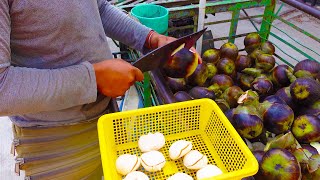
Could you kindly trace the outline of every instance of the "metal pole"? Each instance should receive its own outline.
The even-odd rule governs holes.
[[[311,7],[311,6],[304,3],[300,1],[296,0],[280,0],[302,11],[308,14],[317,18],[318,19],[320,19],[320,10],[316,9],[315,7]]]
[[[202,30],[204,28],[205,12],[206,4],[206,0],[200,0],[199,5],[198,23],[198,31]],[[197,43],[196,48],[197,51],[200,52],[202,51],[202,45],[203,37],[200,37]]]

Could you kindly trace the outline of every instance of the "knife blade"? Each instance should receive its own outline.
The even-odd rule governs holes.
[[[145,72],[156,69],[163,66],[169,59],[174,50],[175,50],[179,47],[184,44],[184,47],[190,49],[195,43],[203,34],[206,30],[208,28],[206,28],[202,30],[182,37],[177,39],[178,40],[173,41],[150,52],[143,56],[133,63],[133,67],[134,66],[138,68],[143,72]]]

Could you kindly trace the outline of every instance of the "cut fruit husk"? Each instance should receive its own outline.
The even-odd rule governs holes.
[[[259,96],[256,91],[248,90],[241,94],[237,101],[238,104],[247,105],[253,105],[254,107],[258,107],[259,103]]]
[[[267,143],[265,147],[264,151],[268,151],[269,149],[276,148],[281,148],[290,150],[290,149],[292,150],[297,148],[297,142],[295,138],[291,132],[292,131],[290,131],[285,134],[281,134],[277,136],[272,140]]]
[[[318,142],[311,142],[310,145],[314,147],[318,152],[320,155],[320,143]]]
[[[172,52],[171,56],[173,56],[180,50],[185,47],[185,43],[184,43],[177,48],[177,49]]]
[[[252,144],[248,139],[244,138],[245,141],[249,149],[252,151],[254,150]]]
[[[320,154],[316,154],[318,155],[312,155],[309,159],[308,166],[308,170],[311,174],[312,173],[319,169],[320,167]]]

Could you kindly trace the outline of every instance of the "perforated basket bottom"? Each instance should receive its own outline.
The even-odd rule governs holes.
[[[166,137],[166,143],[164,147],[160,150],[166,158],[166,163],[164,167],[161,171],[155,172],[146,172],[142,166],[137,170],[143,172],[148,175],[151,180],[159,180],[166,179],[171,176],[177,172],[183,172],[191,176],[196,180],[196,170],[190,170],[186,168],[183,164],[183,157],[175,161],[171,160],[169,156],[169,149],[172,144],[173,143],[178,140],[186,140],[191,141],[193,146],[192,150],[197,150],[202,153],[206,155],[208,159],[208,163],[216,165],[224,171],[225,171],[225,168],[220,166],[216,163],[218,157],[216,151],[211,147],[209,147],[205,144],[210,144],[206,139],[205,135],[197,133],[191,134],[193,133],[188,133],[188,135],[175,135]],[[117,155],[119,156],[126,153],[140,155],[142,154],[140,150],[137,146],[132,148],[117,150]]]

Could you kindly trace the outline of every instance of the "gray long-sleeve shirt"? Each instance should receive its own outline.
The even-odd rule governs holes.
[[[12,121],[19,126],[48,126],[74,123],[83,120],[96,118],[104,113],[110,99],[97,92],[95,73],[91,64],[99,61],[112,58],[112,54],[108,45],[106,36],[120,41],[142,52],[146,37],[150,29],[136,22],[104,0],[1,0],[0,5],[0,116],[9,116]]]

